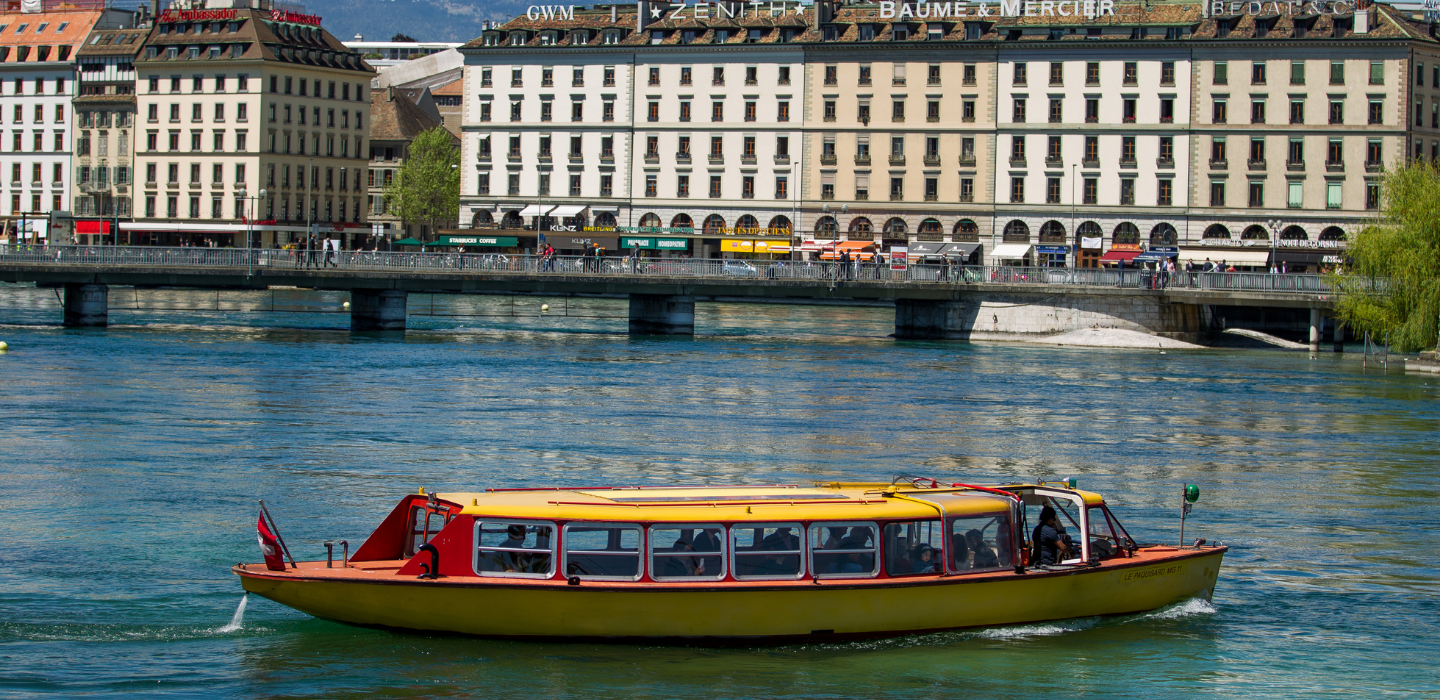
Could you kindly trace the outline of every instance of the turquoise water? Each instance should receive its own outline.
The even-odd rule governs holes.
[[[126,695],[175,697],[1430,697],[1440,692],[1435,506],[1440,483],[1440,380],[1363,369],[1354,355],[1219,350],[1202,352],[1100,351],[1000,344],[895,343],[888,309],[700,304],[696,339],[629,339],[622,301],[436,298],[435,316],[414,316],[404,337],[361,336],[342,331],[344,294],[112,291],[109,330],[62,330],[54,290],[0,286],[0,695]],[[1214,599],[1120,619],[1071,622],[832,645],[742,649],[519,643],[355,629],[320,621],[251,597],[240,630],[224,630],[242,597],[228,566],[257,559],[254,498],[265,498],[298,558],[323,557],[322,540],[360,542],[401,496],[421,485],[431,490],[560,483],[715,483],[880,478],[902,471],[977,481],[1073,476],[1104,494],[1134,533],[1154,541],[1175,538],[1182,483],[1201,484],[1188,532],[1232,546]],[[432,313],[423,296],[411,297],[411,313]]]

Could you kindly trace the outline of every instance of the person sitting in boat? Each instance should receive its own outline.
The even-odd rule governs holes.
[[[1035,560],[1041,565],[1055,565],[1070,555],[1069,537],[1064,528],[1058,521],[1057,514],[1053,507],[1045,505],[1040,514],[1040,523],[1034,530],[1032,536]]]
[[[914,557],[912,565],[912,573],[921,574],[936,573],[936,563],[934,559],[934,550],[929,544],[922,544]]]
[[[865,552],[853,551],[846,555],[844,559],[837,560],[829,565],[824,573],[863,573],[869,570],[865,565],[864,556]],[[860,531],[858,535],[853,531],[841,543],[840,549],[847,550],[865,549],[868,541],[869,529],[857,527],[854,531]]]
[[[754,574],[783,575],[798,573],[799,568],[799,556],[794,554],[774,554],[765,557],[763,563],[758,566]],[[798,551],[800,546],[798,537],[792,533],[792,528],[782,527],[764,538],[761,543],[759,549],[763,551],[779,552]]]
[[[965,535],[968,547],[975,553],[972,569],[990,569],[999,567],[999,561],[995,551],[988,546],[981,531],[977,529],[971,529]]]
[[[828,538],[824,543],[821,548],[826,550],[835,549],[839,549],[846,535],[847,531],[847,527],[827,527]]]
[[[953,570],[961,570],[970,568],[969,559],[969,550],[966,538],[964,534],[959,532],[954,532],[951,537],[952,540],[950,549],[948,553],[952,566]]]
[[[673,577],[701,576],[705,574],[705,563],[702,557],[666,557],[666,570],[663,575]],[[687,531],[675,543],[670,549],[674,552],[692,552],[696,551]]]

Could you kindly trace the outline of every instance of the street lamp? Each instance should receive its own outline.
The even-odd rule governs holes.
[[[1072,163],[1072,206],[1070,234],[1074,236],[1076,242],[1069,257],[1069,267],[1073,269],[1077,267],[1080,246],[1076,224],[1076,216],[1075,212],[1076,202],[1077,171],[1078,163]]]
[[[250,210],[246,218],[246,248],[249,249],[253,247],[253,228],[254,208],[258,207],[258,199],[267,197],[267,190],[262,188],[256,197],[249,197],[244,189],[237,190],[237,197],[248,203],[251,200],[255,200],[256,204]],[[253,262],[253,255],[247,251],[246,257],[247,259],[247,276],[249,276]]]
[[[1278,266],[1276,259],[1278,251],[1278,241],[1280,229],[1283,223],[1280,219],[1272,219],[1265,222],[1271,231],[1272,253],[1270,262],[1272,269]]]
[[[306,189],[306,197],[305,201],[306,213],[306,231],[304,235],[307,239],[311,233],[312,199],[312,191],[316,185],[315,178],[316,172],[313,167],[313,157],[308,159],[307,164],[307,169],[308,185]]]

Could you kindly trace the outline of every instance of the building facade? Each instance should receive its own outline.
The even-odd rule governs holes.
[[[392,86],[375,92],[372,96],[369,136],[370,159],[367,181],[369,220],[376,235],[388,240],[416,236],[421,240],[428,240],[432,237],[427,224],[415,224],[401,220],[390,211],[384,190],[392,184],[408,155],[411,142],[422,132],[444,125],[439,120],[409,99],[407,91]],[[458,137],[453,142],[458,146]]]
[[[368,234],[366,195],[371,68],[321,27],[319,17],[269,9],[264,1],[259,8],[168,11],[157,17],[137,62],[137,195],[132,229],[142,243],[244,246],[247,242],[266,247],[289,244],[312,225],[347,242]]]
[[[125,29],[96,28],[77,52],[78,72],[72,115],[75,136],[74,145],[73,214],[78,220],[76,232],[82,242],[99,242],[118,226],[118,220],[131,218],[134,180],[135,88],[134,58],[140,53],[150,30],[132,27]]]
[[[93,28],[103,23],[118,27],[131,14],[104,10],[100,4],[93,10],[61,9],[61,3],[41,3],[40,12],[0,11],[0,170],[5,193],[0,198],[0,211],[4,217],[4,229],[12,240],[38,240],[44,229],[16,232],[21,221],[48,217],[50,213],[70,211],[72,197],[72,149],[71,114],[76,85],[76,53]]]
[[[722,156],[732,133],[761,146],[786,138],[796,162],[786,186],[798,198],[788,219],[802,248],[837,239],[871,240],[888,247],[951,242],[967,261],[1086,266],[1117,263],[1154,248],[1196,263],[1209,259],[1252,269],[1283,263],[1295,270],[1336,263],[1345,239],[1379,211],[1379,172],[1411,158],[1440,158],[1440,46],[1424,21],[1384,4],[1336,2],[1278,5],[1227,3],[1001,3],[997,6],[887,3],[803,6],[720,3],[659,7],[645,3],[513,19],[461,48],[466,58],[462,222],[518,228],[532,225],[544,199],[589,211],[592,228],[654,227],[679,236],[673,222],[690,220],[695,239],[724,239],[705,233],[704,220],[756,222],[763,228],[779,214],[768,198],[735,198],[726,187],[732,179],[756,178],[757,186],[779,176],[763,152],[737,170],[718,159],[697,183],[697,148],[716,136],[690,125],[754,97],[758,120],[721,133]],[[612,150],[580,138],[570,162],[581,175],[575,194],[540,178],[570,132],[540,136],[566,105],[597,97],[563,94],[545,79],[590,63],[633,77],[628,95],[623,79],[597,95],[615,121],[601,123]],[[763,81],[737,92],[702,83],[705,71],[768,77],[787,67],[798,83],[783,92]],[[595,154],[615,171],[608,189],[584,169]],[[739,254],[743,248],[701,241],[686,248],[695,255]],[[800,128],[763,117],[788,97]],[[720,175],[721,197],[696,199],[696,190]],[[517,134],[490,133],[512,113]],[[688,138],[691,162],[682,162],[681,138]],[[677,73],[688,65],[692,84],[682,84]],[[688,197],[677,194],[689,167]],[[505,149],[504,169],[497,168],[496,147]]]

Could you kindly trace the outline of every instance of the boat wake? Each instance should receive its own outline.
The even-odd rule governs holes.
[[[1219,612],[1210,601],[1200,597],[1196,597],[1189,600],[1178,603],[1153,611],[1141,614],[1129,619],[1140,620],[1172,620],[1203,615],[1215,614]]]

